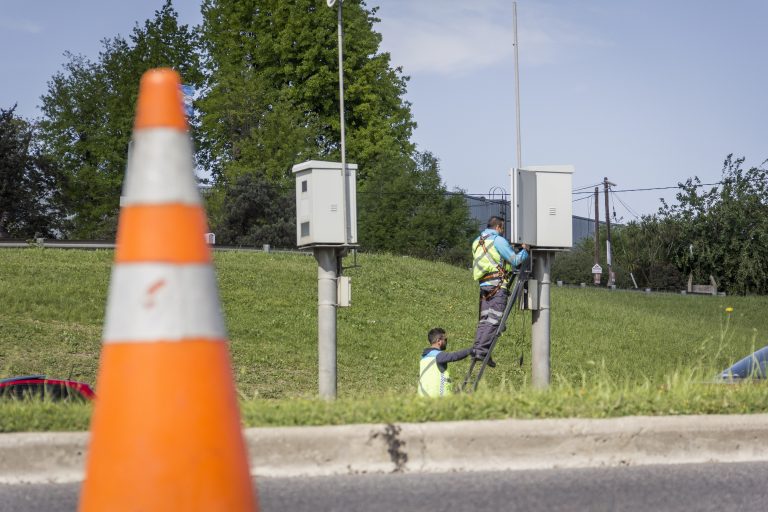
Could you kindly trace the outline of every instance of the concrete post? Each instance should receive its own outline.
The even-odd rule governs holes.
[[[539,283],[539,308],[532,311],[532,385],[536,388],[548,388],[550,381],[550,287],[551,279],[550,275],[551,261],[553,253],[549,251],[537,251],[534,257],[534,273]]]
[[[337,394],[337,341],[336,318],[337,296],[337,260],[335,248],[321,247],[314,249],[314,255],[318,263],[318,355],[319,395],[325,399],[335,399]]]

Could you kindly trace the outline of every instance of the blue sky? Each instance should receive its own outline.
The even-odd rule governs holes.
[[[745,156],[747,166],[760,165],[768,156],[768,30],[768,0],[733,0],[726,2],[679,0],[518,0],[523,165],[575,164],[574,189],[594,185],[606,177],[617,184],[616,190],[671,186],[697,174],[705,183],[718,181],[726,154]],[[449,188],[459,187],[470,193],[487,194],[496,186],[509,190],[508,171],[515,163],[514,73],[511,0],[369,0],[368,5],[380,5],[378,30],[383,36],[382,47],[410,78],[408,95],[418,127],[414,138],[420,149],[432,151],[440,160],[442,177]],[[129,34],[134,24],[152,16],[163,0],[106,1],[0,0],[0,61],[4,64],[0,87],[0,108],[18,103],[18,114],[34,118],[48,79],[64,64],[64,50],[96,58],[103,38]],[[617,219],[630,220],[636,215],[656,212],[660,197],[674,199],[674,190],[620,193],[614,194]],[[198,0],[175,1],[182,22],[194,24],[200,21]],[[591,200],[574,202],[574,214],[591,216]]]

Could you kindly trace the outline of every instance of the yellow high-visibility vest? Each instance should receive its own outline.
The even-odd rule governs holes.
[[[488,236],[481,236],[473,242],[472,248],[474,261],[473,266],[473,276],[474,280],[478,281],[486,275],[498,272],[502,269],[505,271],[510,271],[511,267],[506,260],[503,259],[494,245],[494,241],[497,236],[492,235]]]
[[[420,372],[418,388],[418,396],[433,397],[447,396],[452,394],[452,383],[447,366],[445,371],[441,372],[437,364],[436,357],[440,352],[440,350],[434,349],[422,357],[420,363]]]

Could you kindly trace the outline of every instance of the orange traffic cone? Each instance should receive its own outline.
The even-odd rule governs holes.
[[[251,511],[259,508],[249,472],[224,327],[210,251],[204,239],[207,222],[194,178],[191,144],[184,115],[178,73],[169,69],[149,70],[142,78],[118,230],[116,251],[109,292],[85,480],[78,509],[82,511]]]

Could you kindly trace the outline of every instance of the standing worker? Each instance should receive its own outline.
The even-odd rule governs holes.
[[[503,237],[504,231],[504,222],[502,218],[493,215],[488,222],[487,227],[474,241],[472,245],[473,259],[473,277],[480,285],[480,310],[474,345],[474,357],[479,360],[485,359],[492,342],[493,335],[503,315],[508,297],[507,285],[512,276],[512,267],[517,268],[528,259],[529,245],[523,244],[519,252],[515,252],[507,240]],[[497,365],[489,356],[487,364],[492,368]]]
[[[469,348],[453,352],[445,352],[448,340],[444,329],[437,327],[430,330],[427,335],[430,346],[424,349],[420,363],[420,371],[418,391],[419,396],[434,397],[452,395],[452,383],[448,369],[448,363],[461,360],[472,354],[473,349]]]

